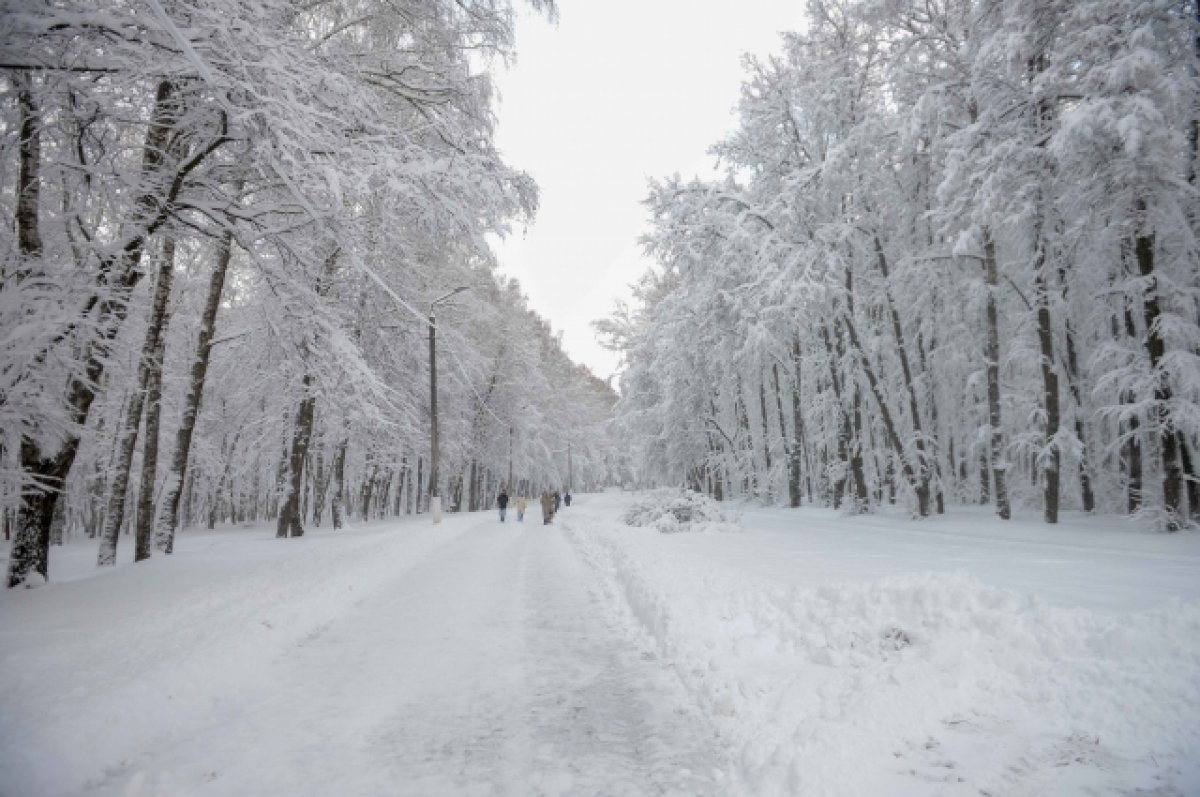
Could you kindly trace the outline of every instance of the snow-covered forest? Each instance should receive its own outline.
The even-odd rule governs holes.
[[[0,792],[4,795],[404,795],[872,797],[1200,795],[1200,0],[0,0],[0,651]],[[700,14],[728,42],[803,8],[806,16],[765,51],[707,73],[716,42],[679,34]],[[682,111],[728,93],[713,132]],[[668,175],[715,139],[702,176]],[[543,77],[516,83],[522,40]],[[547,44],[575,13],[572,45]],[[611,286],[646,269],[622,303]]]
[[[514,51],[510,2],[421,0],[294,3],[284,0],[41,4],[13,0],[0,9],[0,212],[7,220],[0,244],[0,491],[6,539],[12,539],[8,586],[46,577],[48,545],[68,534],[95,537],[101,564],[112,564],[117,545],[135,545],[138,560],[171,548],[179,526],[276,519],[280,536],[300,536],[306,526],[424,511],[430,472],[430,326],[436,327],[441,493],[449,510],[480,508],[510,479],[528,486],[602,483],[615,463],[605,427],[616,394],[566,356],[549,324],[530,309],[519,284],[496,274],[488,238],[517,230],[537,209],[537,190],[531,178],[503,162],[493,144],[492,74]],[[534,0],[535,11],[554,16],[553,3]]]
[[[654,183],[647,205],[654,221],[645,242],[658,264],[641,280],[632,306],[622,305],[597,327],[626,361],[619,415],[641,473],[706,490],[715,497],[750,496],[770,502],[834,506],[855,514],[895,501],[924,517],[955,503],[992,504],[1002,519],[1023,505],[1055,524],[1062,509],[1134,514],[1153,528],[1179,530],[1200,511],[1200,273],[1198,171],[1200,8],[1191,0],[810,0],[807,31],[786,35],[777,56],[746,59],[738,128],[714,146],[723,168],[714,180],[664,178]]]

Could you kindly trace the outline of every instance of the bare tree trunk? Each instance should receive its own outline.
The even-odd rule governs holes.
[[[322,523],[325,506],[326,492],[328,485],[324,464],[324,446],[321,446],[314,455],[313,474],[312,519],[313,525],[319,527]]]
[[[837,361],[834,348],[826,328],[822,325],[820,332],[826,351],[829,366],[831,386],[833,390],[838,414],[837,451],[838,462],[837,476],[832,482],[832,506],[836,509],[841,507],[848,477],[849,459],[847,450],[852,433],[848,414],[844,405],[845,400],[837,368]]]
[[[870,497],[864,467],[863,447],[865,435],[862,418],[862,406],[861,391],[853,386],[854,393],[852,418],[853,434],[850,440],[850,470],[854,492],[855,505],[854,510],[856,514],[867,512],[870,507]]]
[[[18,85],[18,102],[20,122],[19,165],[17,201],[15,212],[19,252],[24,260],[41,258],[43,246],[40,234],[40,126],[39,111],[33,96],[30,74],[26,72],[19,72],[9,76]],[[22,264],[22,273],[29,265]]]
[[[421,514],[422,510],[421,505],[421,497],[425,494],[424,485],[425,478],[423,473],[424,469],[423,457],[418,455],[416,473],[416,482],[415,486],[416,490],[415,498],[416,502],[416,514]]]
[[[364,475],[364,477],[359,497],[360,519],[364,521],[369,520],[369,510],[371,498],[378,469],[378,465],[373,462],[372,459],[369,459],[370,467]]]
[[[289,474],[286,483],[288,492],[283,502],[277,522],[277,537],[300,537],[304,534],[303,521],[299,505],[303,484],[305,463],[312,431],[315,406],[315,397],[311,391],[313,380],[311,374],[306,373],[302,380],[302,397],[296,416],[288,461]]]
[[[1046,523],[1058,523],[1060,484],[1060,453],[1055,439],[1061,422],[1058,389],[1058,380],[1054,358],[1053,333],[1049,303],[1049,292],[1039,263],[1035,279],[1037,330],[1041,357],[1040,362],[1043,387],[1043,406],[1045,417],[1045,431],[1046,449],[1043,453],[1040,471],[1043,482],[1044,518]],[[1041,261],[1045,258],[1039,243],[1037,260]]]
[[[994,244],[989,230],[984,229],[985,282],[987,293],[985,315],[986,336],[985,349],[987,392],[989,422],[988,445],[990,457],[985,457],[985,462],[990,459],[991,474],[994,482],[997,513],[1001,519],[1009,520],[1011,516],[1006,480],[1006,475],[1008,467],[1002,425],[999,368],[1000,352],[996,292],[998,288],[998,268]],[[986,493],[986,474],[984,474],[984,493]]]
[[[908,402],[916,455],[914,488],[917,493],[919,514],[923,517],[928,515],[931,489],[930,480],[930,471],[913,373],[900,319],[891,295],[888,263],[880,240],[876,235],[873,240],[877,264],[884,281],[884,296],[890,320]],[[850,291],[849,272],[847,270],[847,290]]]
[[[802,398],[802,365],[799,335],[794,333],[792,345],[792,368],[793,378],[792,403],[793,437],[789,454],[789,499],[792,507],[799,507],[801,503],[801,482],[807,470],[803,467],[806,442]],[[808,500],[812,502],[811,485],[808,491]]]
[[[124,520],[126,502],[134,452],[151,378],[150,371],[155,367],[161,368],[157,360],[161,355],[161,345],[167,321],[175,251],[174,237],[167,236],[163,242],[151,313],[148,321],[138,368],[137,385],[127,405],[121,429],[118,433],[118,445],[105,522],[101,535],[97,565],[108,566],[115,564],[120,528]]]
[[[800,403],[799,386],[799,345],[798,334],[793,337],[793,383],[791,400],[792,404],[792,437],[788,438],[779,374],[778,363],[772,366],[776,399],[776,406],[781,437],[788,466],[788,488],[789,506],[793,508],[801,506],[802,471],[803,419]]]
[[[761,421],[766,484],[768,485],[768,492],[770,492],[774,481],[771,477],[772,461],[771,462],[769,427],[765,389],[765,381],[760,372],[759,389],[760,421]]]
[[[22,501],[11,524],[13,538],[6,584],[10,588],[23,584],[33,571],[48,579],[48,563],[50,540],[50,525],[58,495],[58,490],[64,482],[78,443],[69,440],[56,457],[44,457],[38,447],[27,439],[23,439],[20,445],[21,466],[40,488]],[[21,75],[18,96],[21,135],[16,220],[18,244],[23,261],[20,272],[24,274],[43,253],[39,226],[40,200],[40,121],[28,75]]]
[[[143,449],[142,469],[135,535],[135,561],[141,561],[150,557],[152,536],[156,505],[154,492],[157,470],[161,408],[162,363],[165,350],[165,339],[160,331],[149,360],[146,387],[145,423],[146,427]],[[167,322],[165,314],[162,321],[164,327]]]
[[[334,458],[332,479],[333,483],[333,495],[330,504],[332,525],[335,530],[341,530],[344,526],[344,505],[345,483],[344,472],[348,441],[344,438],[339,444]]]
[[[921,491],[918,476],[907,457],[903,443],[898,433],[889,408],[884,398],[878,379],[864,350],[853,321],[847,313],[841,313],[840,317],[867,381],[878,408],[887,438],[900,465],[905,480],[918,496],[918,512],[923,517],[929,514],[928,490]]]
[[[378,497],[376,514],[381,519],[387,517],[394,474],[393,468],[389,467],[385,469],[384,475],[381,480],[382,486],[382,491],[377,491]]]
[[[1166,530],[1178,531],[1188,523],[1184,489],[1185,480],[1195,474],[1184,472],[1183,445],[1169,412],[1173,394],[1167,374],[1162,371],[1161,364],[1166,352],[1160,321],[1162,315],[1155,271],[1155,235],[1145,229],[1146,204],[1139,200],[1136,210],[1138,217],[1138,232],[1135,242],[1135,256],[1141,276],[1149,280],[1142,303],[1146,331],[1145,343],[1152,371],[1155,375],[1155,409],[1157,432],[1159,438],[1162,462],[1164,506],[1166,513]]]
[[[1079,373],[1077,353],[1070,323],[1066,324],[1066,334],[1065,338],[1068,387],[1076,407],[1075,418],[1075,427],[1076,435],[1082,448],[1079,473],[1082,507],[1085,512],[1092,512],[1095,508],[1095,499],[1091,479],[1091,469],[1089,461],[1089,449],[1083,417],[1084,408],[1082,394],[1079,383],[1081,378]]]
[[[210,280],[197,341],[196,353],[191,372],[190,384],[180,425],[176,437],[176,445],[172,464],[165,486],[162,511],[155,526],[154,544],[160,551],[169,554],[173,551],[173,543],[179,519],[179,504],[187,469],[195,426],[200,410],[216,324],[216,319],[232,253],[233,237],[231,230],[226,230],[219,241],[216,261]]]

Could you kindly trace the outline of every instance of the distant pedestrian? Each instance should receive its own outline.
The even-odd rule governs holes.
[[[502,488],[497,498],[497,502],[499,509],[499,513],[501,522],[505,522],[506,518],[506,510],[509,499],[506,489]]]
[[[547,525],[551,523],[554,515],[554,497],[547,488],[542,493],[540,501],[543,517],[543,524]]]
[[[557,513],[561,507],[562,497],[560,493],[556,490],[553,495],[554,505],[554,512]]]
[[[517,519],[522,522],[527,506],[527,500],[523,495],[519,495],[516,499],[515,504],[517,515]]]
[[[563,497],[563,501],[566,507],[571,507],[572,497],[568,490]]]

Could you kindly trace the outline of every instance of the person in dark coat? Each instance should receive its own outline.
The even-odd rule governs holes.
[[[554,514],[554,500],[553,496],[547,488],[542,494],[540,501],[543,514],[543,525],[551,524]]]
[[[556,513],[560,510],[562,498],[560,492],[556,490],[553,494],[554,506],[554,512]]]
[[[563,501],[566,507],[571,507],[572,497],[569,490],[563,495]]]
[[[506,510],[509,499],[506,489],[502,488],[497,498],[497,502],[499,509],[499,513],[501,522],[505,522],[506,518]]]

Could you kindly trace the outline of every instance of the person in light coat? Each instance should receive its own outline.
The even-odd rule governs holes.
[[[527,507],[527,499],[522,495],[518,495],[515,502],[515,507],[518,521],[523,522],[523,518]]]

